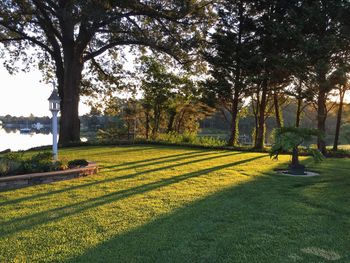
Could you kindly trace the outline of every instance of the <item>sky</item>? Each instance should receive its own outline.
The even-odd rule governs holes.
[[[48,108],[48,98],[52,91],[52,85],[50,84],[41,83],[41,73],[37,70],[33,70],[27,73],[20,72],[14,75],[9,74],[0,61],[0,117],[8,114],[14,116],[28,116],[32,114],[39,117],[44,116],[52,116]],[[89,107],[81,102],[79,108],[79,116],[89,112]]]

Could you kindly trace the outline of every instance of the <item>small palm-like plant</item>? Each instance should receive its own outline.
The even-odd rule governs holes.
[[[305,166],[299,163],[299,146],[303,145],[308,153],[312,155],[315,161],[318,162],[323,161],[324,157],[320,151],[316,149],[310,148],[311,143],[313,138],[318,138],[324,136],[319,130],[313,129],[290,127],[282,127],[284,128],[279,128],[274,131],[274,142],[271,149],[270,154],[270,158],[278,159],[279,154],[287,152],[291,152],[292,158],[291,162],[289,166],[289,173],[294,174],[305,174]]]

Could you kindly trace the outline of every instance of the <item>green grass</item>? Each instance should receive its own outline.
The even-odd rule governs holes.
[[[98,162],[101,168],[100,174],[83,178],[9,191],[0,192],[0,262],[238,262],[350,262],[350,159],[329,159],[317,167],[308,160],[304,160],[322,175],[318,178],[295,178],[279,175],[273,172],[274,168],[284,166],[290,157],[282,156],[279,162],[269,160],[268,154],[204,150],[176,147],[154,146],[135,146],[131,147],[93,147],[64,149],[59,155],[70,159],[83,158]]]

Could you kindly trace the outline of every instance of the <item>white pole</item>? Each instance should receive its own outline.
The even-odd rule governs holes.
[[[57,139],[57,117],[58,111],[52,111],[53,116],[52,121],[52,127],[53,141],[53,145],[52,147],[54,159],[56,161],[58,160],[58,156]]]

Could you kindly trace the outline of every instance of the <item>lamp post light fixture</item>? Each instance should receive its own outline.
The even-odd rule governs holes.
[[[48,97],[49,105],[49,109],[51,112],[53,117],[52,120],[52,129],[53,139],[53,143],[52,147],[54,160],[56,160],[57,162],[58,156],[57,137],[57,116],[60,109],[60,98],[58,94],[56,87],[55,89],[55,84],[53,83],[54,88],[49,98]]]

